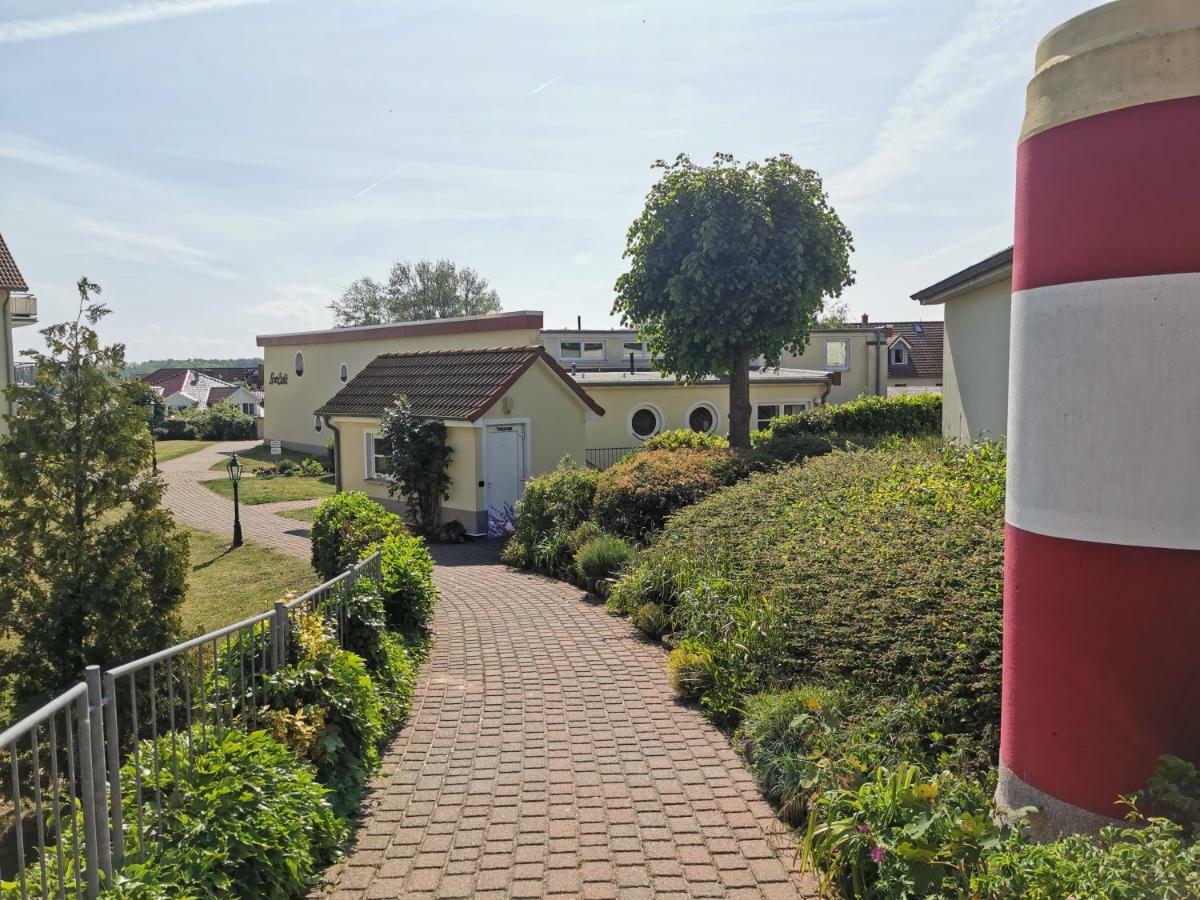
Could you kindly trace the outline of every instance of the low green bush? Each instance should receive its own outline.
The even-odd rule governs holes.
[[[159,440],[198,440],[199,436],[196,427],[190,419],[177,416],[166,417],[154,430],[154,437]]]
[[[855,440],[821,435],[774,432],[770,429],[753,432],[751,436],[752,443],[751,460],[757,469],[768,470],[784,465],[798,464],[808,459],[825,455],[835,450],[835,442],[838,449],[846,449],[859,444]]]
[[[742,458],[728,450],[679,449],[643,451],[627,456],[600,474],[594,497],[594,519],[604,530],[639,543],[646,543],[660,530],[670,515],[745,477],[749,470]]]
[[[206,897],[303,898],[345,838],[347,830],[330,805],[326,789],[316,781],[311,767],[266,733],[208,729],[206,736],[198,731],[174,741],[145,742],[136,762],[141,785],[160,784],[162,805],[155,805],[149,792],[139,817],[131,803],[125,810],[127,863],[118,874],[114,895],[136,897]],[[121,769],[126,803],[136,796],[134,762]]]
[[[601,596],[607,594],[609,582],[624,569],[633,555],[633,551],[629,544],[621,538],[611,535],[602,535],[594,538],[580,548],[576,555],[576,570],[581,583]]]
[[[312,565],[323,580],[330,580],[357,562],[368,546],[379,543],[392,534],[408,535],[408,531],[399,516],[389,511],[362,492],[341,492],[323,501],[319,507],[311,529]]]
[[[1196,840],[1200,841],[1200,769],[1193,763],[1171,755],[1164,755],[1161,759],[1146,788],[1138,794],[1138,800],[1156,816],[1169,819],[1182,827]]]
[[[637,629],[649,637],[658,638],[669,632],[671,626],[670,615],[661,605],[654,603],[643,603],[632,615],[633,623]]]
[[[191,412],[190,419],[200,439],[205,440],[242,440],[256,437],[256,424],[254,419],[230,403],[222,401],[204,409]]]
[[[398,531],[388,536],[378,545],[382,576],[380,586],[387,627],[412,637],[424,636],[429,630],[437,594],[432,578],[433,560],[421,539]],[[374,548],[367,548],[367,552],[372,552]]]
[[[1106,827],[1096,841],[1086,836],[1071,836],[1048,844],[1031,844],[1020,835],[1013,835],[986,858],[984,870],[973,879],[973,896],[995,900],[1018,897],[1027,900],[1060,900],[1064,898],[1103,898],[1107,900],[1141,900],[1147,898],[1174,900],[1200,897],[1200,842],[1187,842],[1182,827],[1168,820],[1157,818],[1138,821],[1138,827]]]
[[[943,396],[935,394],[888,396],[865,395],[845,403],[829,405],[823,404],[802,413],[778,417],[771,421],[768,431],[778,435],[798,434],[821,435],[857,435],[867,437],[916,437],[941,435]]]
[[[572,547],[571,534],[590,517],[599,474],[594,470],[578,466],[567,456],[554,471],[530,480],[517,506],[512,534],[504,547],[503,558],[506,563],[519,568],[532,569],[558,577],[569,577],[573,572],[576,547]]]
[[[318,779],[329,789],[334,810],[347,817],[358,804],[364,784],[379,764],[379,746],[385,734],[384,702],[361,657],[339,648],[321,614],[300,617],[297,636],[298,660],[267,677],[264,691],[268,708],[259,714],[270,733],[303,758],[315,763]]]
[[[677,429],[661,432],[645,441],[639,449],[644,451],[663,450],[696,449],[728,449],[729,445],[727,438],[721,435],[713,434],[707,434],[689,429]]]
[[[703,697],[711,685],[713,674],[713,660],[710,652],[703,646],[686,642],[672,649],[667,658],[667,666],[668,680],[672,688],[681,699],[695,701]]]

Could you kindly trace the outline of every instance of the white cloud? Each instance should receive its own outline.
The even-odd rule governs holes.
[[[133,25],[254,4],[270,2],[270,0],[148,0],[148,2],[132,3],[96,12],[82,12],[52,17],[15,20],[0,23],[0,43],[14,43],[60,37],[129,25]]]
[[[287,332],[331,328],[333,323],[329,303],[340,295],[340,290],[307,285],[286,284],[275,287],[271,299],[249,308],[248,312],[262,322],[263,326]]]
[[[978,0],[954,35],[923,60],[914,78],[905,86],[892,106],[866,158],[830,179],[830,193],[839,201],[856,202],[875,198],[879,192],[919,168],[924,156],[931,149],[954,139],[960,122],[992,89],[1014,79],[1027,67],[1027,56],[1011,53],[1006,39],[1018,33],[1024,16],[1031,9],[1030,0]]]

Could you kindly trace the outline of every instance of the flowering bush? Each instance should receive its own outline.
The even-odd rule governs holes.
[[[505,562],[516,567],[535,569],[557,577],[568,577],[573,574],[576,546],[572,546],[570,534],[590,517],[598,476],[595,470],[579,467],[568,457],[562,460],[554,471],[533,479],[526,484],[523,496],[517,506],[513,533],[505,546],[503,557]]]

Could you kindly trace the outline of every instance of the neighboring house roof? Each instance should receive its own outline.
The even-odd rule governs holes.
[[[625,370],[594,371],[575,371],[569,376],[583,386],[605,387],[620,386],[672,386],[685,384],[671,377],[652,370],[640,370],[632,373]],[[824,371],[782,368],[766,368],[750,371],[750,384],[794,384],[829,383],[832,374]],[[729,383],[729,376],[710,376],[690,383],[710,385]]]
[[[943,321],[925,321],[921,322],[895,322],[886,324],[890,328],[888,378],[930,378],[941,379],[943,372]],[[892,363],[891,348],[901,341],[908,346],[907,361],[903,366]]]
[[[28,291],[28,287],[1,235],[0,236],[0,290],[6,290],[23,292]]]
[[[941,303],[969,289],[997,281],[1013,268],[1013,247],[1009,247],[930,286],[911,295],[911,298],[925,304]]]
[[[166,398],[170,398],[177,394],[182,394],[189,397],[202,407],[215,403],[241,389],[240,385],[232,384],[205,374],[199,370],[170,368],[160,370],[139,377]]]
[[[544,321],[541,311],[512,311],[480,315],[329,329],[315,331],[257,336],[257,346],[292,345],[352,341],[525,329],[540,330]]]
[[[477,421],[536,363],[542,362],[593,412],[603,416],[604,410],[540,347],[506,347],[381,354],[374,359],[332,398],[316,411],[315,415],[380,418],[401,394],[408,398],[414,415],[429,418]]]
[[[207,399],[207,405],[210,406],[228,398],[237,392],[240,388],[236,386],[219,386],[210,388]]]

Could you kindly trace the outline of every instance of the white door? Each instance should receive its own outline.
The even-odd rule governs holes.
[[[485,437],[485,467],[486,500],[490,518],[494,518],[503,515],[506,508],[514,505],[521,495],[524,481],[525,429],[523,424],[508,425],[488,425]]]

